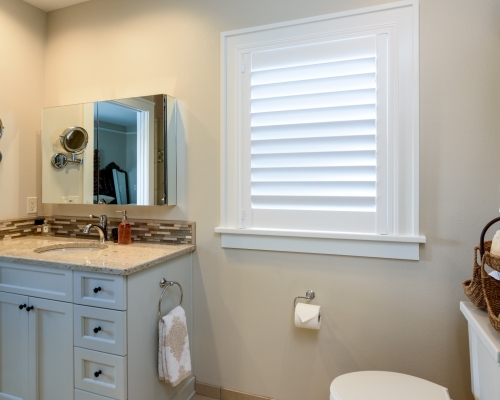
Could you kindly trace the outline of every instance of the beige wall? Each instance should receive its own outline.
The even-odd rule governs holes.
[[[378,4],[384,0],[210,0],[100,0],[49,13],[46,61],[45,106],[134,96],[165,92],[179,99],[182,127],[181,151],[187,152],[186,161],[180,164],[180,176],[186,183],[180,187],[178,207],[130,209],[130,216],[196,220],[198,248],[194,258],[195,325],[194,350],[195,373],[200,381],[285,400],[327,400],[330,381],[339,374],[357,370],[380,369],[413,374],[448,387],[454,400],[471,399],[466,323],[459,311],[459,301],[464,299],[460,283],[471,274],[472,249],[484,224],[497,215],[500,202],[498,173],[500,154],[500,2],[496,0],[421,0],[421,231],[429,242],[421,248],[421,262],[221,249],[219,236],[213,232],[219,219],[219,32]],[[320,333],[294,329],[292,319],[292,300],[312,287],[325,314]],[[46,211],[69,214],[88,214],[92,207],[49,206]],[[94,212],[114,213],[115,208],[104,206]]]
[[[5,126],[5,133],[0,142],[0,150],[3,154],[3,160],[0,164],[0,219],[18,218],[27,215],[27,197],[39,196],[40,156],[39,140],[41,123],[40,119],[43,96],[45,29],[45,13],[26,3],[18,0],[0,0],[0,116]]]

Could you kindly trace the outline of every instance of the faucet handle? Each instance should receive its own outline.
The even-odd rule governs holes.
[[[90,218],[92,218],[99,219],[100,223],[104,229],[107,225],[107,217],[106,215],[96,216],[92,214],[91,213]]]

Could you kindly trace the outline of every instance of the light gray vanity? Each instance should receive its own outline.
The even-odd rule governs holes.
[[[179,282],[183,290],[183,307],[186,312],[189,335],[192,339],[192,294],[191,285],[193,245],[163,245],[138,243],[122,246],[107,242],[107,248],[62,250],[37,253],[35,249],[64,248],[70,249],[70,244],[77,242],[82,246],[91,243],[83,240],[31,237],[0,242],[0,400],[104,400],[108,399],[129,400],[188,400],[194,392],[194,376],[188,378],[175,388],[157,379],[158,303],[162,290],[159,285],[160,279]],[[177,285],[168,288],[163,298],[162,313],[166,313],[179,304],[181,295]]]
[[[0,400],[188,400],[194,393],[194,375],[175,387],[158,379],[158,308],[165,281],[179,285],[168,285],[160,307],[163,315],[181,303],[186,312],[189,335],[192,339],[192,256],[195,246],[190,244],[171,245],[148,243],[194,243],[190,228],[174,221],[137,221],[133,228],[133,244],[121,246],[108,241],[107,218],[101,215],[100,224],[79,224],[81,218],[52,220],[50,235],[74,238],[30,236],[18,238],[37,231],[35,226],[19,232],[13,224],[11,239],[0,241]],[[42,202],[54,204],[107,204],[152,206],[177,204],[177,107],[175,98],[160,94],[55,107],[42,110],[41,158],[42,162]],[[91,228],[99,232],[102,243],[78,238],[90,233]]]

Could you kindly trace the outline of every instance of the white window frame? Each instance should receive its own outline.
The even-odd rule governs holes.
[[[215,231],[221,234],[221,245],[225,248],[251,249],[403,259],[419,260],[419,243],[425,243],[425,237],[419,234],[419,24],[418,0],[411,0],[299,20],[221,33],[221,222]],[[389,74],[387,181],[387,215],[388,227],[387,234],[377,234],[244,228],[241,222],[244,217],[243,195],[245,170],[243,144],[243,121],[241,109],[241,72],[243,56],[248,53],[274,47],[278,44],[284,46],[306,43],[317,38],[334,40],[372,34],[387,35]]]

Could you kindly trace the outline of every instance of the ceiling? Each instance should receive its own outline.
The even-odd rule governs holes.
[[[23,0],[26,2],[42,10],[47,12],[84,2],[88,1],[90,0]]]

